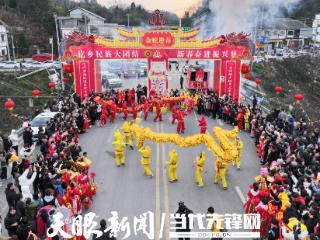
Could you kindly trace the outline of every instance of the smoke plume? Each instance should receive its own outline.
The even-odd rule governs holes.
[[[275,17],[281,17],[284,9],[289,12],[302,0],[204,0],[203,4],[210,9],[211,13],[201,27],[208,33],[212,33],[210,35],[216,36],[233,32],[245,32],[250,33],[257,27],[273,22]]]

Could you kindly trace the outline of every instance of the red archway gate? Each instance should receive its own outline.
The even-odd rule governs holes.
[[[153,89],[164,92],[168,87],[168,63],[169,59],[175,59],[188,60],[193,59],[202,60],[210,60],[214,61],[214,72],[208,80],[212,83],[213,89],[221,95],[225,93],[236,100],[239,99],[241,67],[241,60],[251,58],[249,41],[247,35],[239,34],[232,34],[205,41],[194,39],[201,29],[196,29],[186,32],[179,30],[166,30],[162,29],[146,30],[133,29],[132,31],[127,31],[123,29],[117,29],[122,39],[118,39],[110,40],[95,36],[88,36],[81,34],[74,34],[63,41],[60,47],[60,52],[66,61],[73,61],[74,67],[75,91],[81,98],[85,98],[93,91],[98,92],[102,91],[99,60],[108,59],[148,59],[148,80],[149,90]]]

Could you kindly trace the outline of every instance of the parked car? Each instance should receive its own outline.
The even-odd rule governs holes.
[[[119,61],[108,61],[103,64],[103,69],[111,73],[113,73],[119,76],[120,77],[122,73],[122,69],[121,62]]]
[[[7,69],[19,69],[20,67],[20,63],[13,61],[3,61],[5,62],[0,62],[0,68]]]
[[[30,122],[32,130],[33,130],[33,137],[36,141],[38,138],[39,127],[43,127],[44,128],[46,127],[48,122],[52,119],[59,115],[59,114],[62,115],[62,113],[58,112],[54,112],[47,111],[43,112],[38,115]]]
[[[32,61],[28,62],[26,62],[22,64],[24,68],[32,70],[40,69],[46,67],[44,63]]]
[[[117,75],[113,73],[107,72],[102,72],[102,85],[103,89],[118,87],[121,87],[122,85],[122,79]]]
[[[123,71],[123,77],[125,78],[129,78],[138,77],[139,74],[138,73],[137,69],[127,69]]]

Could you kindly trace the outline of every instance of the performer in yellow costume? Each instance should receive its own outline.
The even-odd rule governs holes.
[[[176,173],[179,159],[178,154],[175,149],[174,149],[170,151],[169,156],[169,161],[168,161],[165,163],[169,166],[168,175],[169,173],[170,182],[174,182],[178,180],[177,177]]]
[[[235,158],[235,163],[237,167],[238,170],[240,170],[241,160],[242,155],[243,143],[240,139],[240,137],[236,137],[235,143],[237,148],[237,154]]]
[[[114,141],[117,141],[119,139],[123,141],[124,141],[123,135],[121,133],[119,129],[115,131],[114,136]]]
[[[203,150],[200,155],[196,159],[196,164],[195,173],[197,185],[200,187],[203,187],[204,185],[203,181],[202,176],[204,169],[204,167],[206,159],[206,154]]]
[[[112,142],[113,146],[114,146],[115,158],[117,167],[120,167],[120,165],[125,165],[125,153],[124,155],[125,147],[126,147],[124,142],[123,139],[119,138],[118,139]]]
[[[131,124],[129,122],[125,122],[122,127],[121,130],[123,131],[125,140],[125,144],[130,146],[130,147],[133,151],[133,135],[131,131],[130,126]]]
[[[249,131],[249,121],[250,115],[250,111],[247,107],[245,114],[244,115],[244,122],[245,120],[244,129],[245,131]]]
[[[215,172],[215,176],[214,183],[217,184],[218,184],[220,180],[220,178],[224,189],[226,190],[227,188],[226,174],[228,166],[228,163],[223,161],[222,159],[218,158],[217,158],[214,164]]]
[[[140,162],[143,167],[144,171],[145,174],[150,177],[153,177],[152,171],[150,170],[151,156],[152,152],[150,146],[146,145],[146,146],[139,149],[139,151],[142,155]]]

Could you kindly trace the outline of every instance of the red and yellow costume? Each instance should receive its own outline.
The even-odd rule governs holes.
[[[177,111],[177,120],[178,118],[177,132],[178,134],[183,133],[184,133],[185,128],[184,119],[185,113],[182,111]]]
[[[218,158],[217,158],[214,163],[215,172],[215,176],[214,183],[217,184],[218,184],[221,179],[222,184],[224,189],[227,189],[227,185],[226,174],[228,167],[228,163],[224,162],[222,159]]]
[[[200,134],[205,134],[207,130],[207,122],[204,116],[202,116],[198,122],[200,123],[198,124],[200,128]]]
[[[143,167],[144,171],[144,173],[148,176],[152,177],[153,175],[151,170],[150,170],[151,156],[152,152],[150,146],[146,145],[146,146],[139,149],[139,153],[143,154],[142,155],[140,162]]]
[[[206,153],[202,151],[200,157],[199,155],[196,159],[196,166],[195,171],[196,181],[199,187],[203,187],[204,185],[203,181],[202,176],[204,169],[204,167],[206,159]]]

